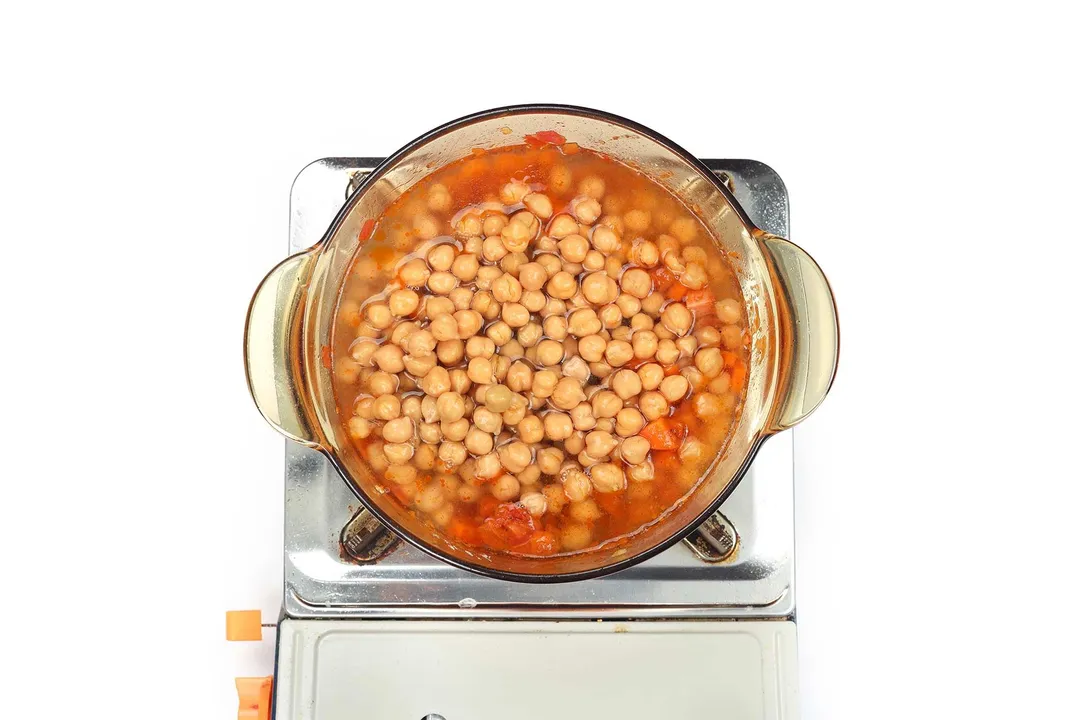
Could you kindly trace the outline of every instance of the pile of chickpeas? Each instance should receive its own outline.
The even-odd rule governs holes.
[[[343,408],[345,431],[398,500],[416,509],[440,529],[454,528],[460,540],[495,547],[489,535],[471,533],[492,519],[498,506],[513,505],[498,517],[528,525],[516,538],[546,533],[543,543],[494,549],[543,554],[581,550],[607,539],[620,528],[602,523],[605,510],[597,495],[627,492],[629,485],[656,481],[655,454],[668,451],[700,470],[719,449],[688,431],[680,416],[701,422],[731,417],[742,388],[732,386],[731,354],[745,355],[743,304],[739,296],[711,297],[709,237],[689,212],[672,220],[666,233],[650,234],[649,212],[630,208],[616,215],[605,209],[605,179],[593,174],[579,181],[568,202],[551,199],[567,192],[554,177],[545,184],[561,192],[545,193],[544,184],[511,179],[488,201],[457,206],[446,184],[429,183],[405,233],[414,243],[389,271],[385,290],[363,301],[341,301],[339,329],[354,338],[334,360],[335,383],[350,388],[351,407]],[[697,310],[659,287],[658,276],[697,299]]]

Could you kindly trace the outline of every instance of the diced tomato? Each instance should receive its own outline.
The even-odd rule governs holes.
[[[479,517],[486,518],[494,514],[495,511],[499,504],[499,501],[491,495],[484,495],[479,501],[477,507],[477,513]]]
[[[323,345],[320,350],[320,356],[323,367],[328,370],[332,370],[332,363],[331,350],[329,346]]]
[[[672,450],[678,448],[685,436],[686,428],[683,424],[675,422],[668,418],[659,418],[646,425],[639,434],[649,442],[652,450]]]
[[[679,282],[674,282],[669,288],[666,293],[669,298],[675,300],[682,300],[687,295],[688,289]]]
[[[525,136],[525,143],[533,147],[540,147],[544,145],[552,145],[561,146],[566,142],[566,138],[557,132],[549,130],[546,130]]]
[[[699,318],[716,314],[715,304],[716,300],[712,292],[708,288],[697,290],[688,291],[684,301],[687,307]]]
[[[447,529],[447,534],[451,537],[459,541],[475,545],[480,542],[480,534],[476,525],[460,517],[454,517],[451,521]]]
[[[677,279],[673,273],[663,267],[658,267],[652,271],[652,275],[657,292],[664,292],[675,283]]]
[[[544,556],[554,554],[557,550],[557,541],[554,533],[546,530],[538,530],[532,534],[524,548],[525,553]]]
[[[509,549],[528,541],[535,529],[533,518],[524,507],[516,503],[502,503],[496,509],[495,514],[484,520],[479,529],[481,538],[486,545],[495,549]]]
[[[722,350],[720,353],[724,362],[724,366],[726,369],[730,369],[734,368],[739,359],[738,356],[735,352],[727,350]]]
[[[358,238],[359,242],[364,242],[372,236],[375,226],[375,221],[371,218],[367,218],[364,222],[359,233]]]

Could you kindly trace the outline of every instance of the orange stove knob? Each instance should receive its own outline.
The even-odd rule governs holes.
[[[226,612],[226,639],[230,641],[253,641],[262,640],[261,610],[235,610]]]
[[[272,676],[252,678],[248,677],[235,679],[239,702],[238,713],[238,720],[269,720],[271,708],[272,686]]]

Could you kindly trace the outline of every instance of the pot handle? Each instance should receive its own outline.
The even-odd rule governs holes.
[[[249,390],[259,411],[274,428],[290,439],[311,447],[319,446],[300,400],[302,384],[299,360],[298,326],[306,296],[306,287],[318,253],[319,245],[286,259],[269,272],[257,288],[249,306],[244,333],[244,361]]]
[[[828,281],[819,266],[804,250],[787,240],[776,236],[765,234],[760,237],[761,245],[772,260],[779,279],[779,288],[787,304],[786,333],[791,353],[789,357],[785,384],[770,429],[774,433],[793,427],[812,413],[824,399],[832,384],[838,363],[839,331],[835,300]]]

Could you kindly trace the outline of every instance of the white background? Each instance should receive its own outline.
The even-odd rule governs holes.
[[[239,350],[246,304],[259,279],[286,252],[289,184],[302,165],[324,155],[385,155],[436,124],[476,110],[515,102],[546,101],[594,106],[636,119],[702,156],[755,158],[773,165],[790,189],[792,238],[811,252],[830,276],[841,308],[842,365],[830,398],[796,434],[799,615],[803,713],[806,718],[1062,717],[1076,713],[1077,431],[1077,114],[1075,17],[1036,3],[833,6],[540,3],[349,4],[338,6],[195,3],[18,3],[0,20],[0,217],[4,387],[0,590],[5,718],[82,713],[118,718],[230,718],[236,712],[232,676],[270,673],[270,646],[225,644],[223,612],[261,606],[269,622],[280,604],[282,440],[262,421],[247,395]]]

